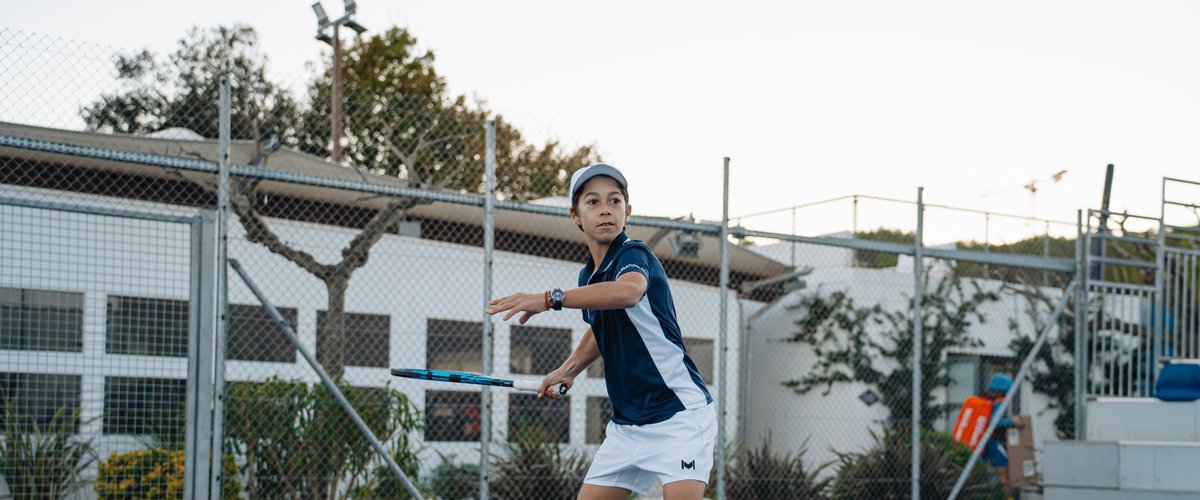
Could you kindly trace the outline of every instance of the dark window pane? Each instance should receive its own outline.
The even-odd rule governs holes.
[[[569,396],[556,400],[545,398],[539,399],[535,394],[509,394],[508,429],[510,438],[520,432],[530,430],[543,433],[546,438],[558,442],[565,443],[569,441],[570,417]]]
[[[9,288],[0,288],[0,349],[72,352],[82,352],[83,293],[79,293]]]
[[[606,397],[587,397],[586,443],[591,444],[601,444],[606,435],[606,427],[612,416],[612,408],[611,401]]]
[[[345,313],[345,364],[349,366],[372,367],[388,367],[389,353],[390,316],[384,315],[349,313]],[[327,313],[323,311],[318,311],[318,332],[323,332]]]
[[[79,433],[79,413],[81,393],[81,376],[75,375],[29,373],[0,373],[0,430],[6,430],[9,414],[15,417],[22,432],[33,432],[35,427],[45,433],[53,424],[69,426],[72,433]]]
[[[125,377],[105,377],[103,434],[112,434],[149,435],[177,441],[183,434],[184,412],[186,381],[181,379],[142,378]]]
[[[480,436],[480,411],[481,397],[479,392],[435,391],[426,391],[425,441],[478,441]]]
[[[713,363],[714,359],[713,346],[713,339],[684,338],[683,340],[686,351],[696,366],[704,381],[711,384],[713,380]]]
[[[265,308],[260,306],[232,304],[229,307],[229,317],[227,329],[227,359],[237,360],[293,363],[296,359],[296,349]],[[277,308],[295,333],[297,326],[297,310],[293,308]]]
[[[187,301],[135,297],[109,296],[107,303],[106,352],[110,354],[121,354],[182,357],[187,357],[188,315],[188,305]]]
[[[431,369],[476,372],[482,371],[482,323],[475,322],[429,319],[427,323],[427,367]]]
[[[513,326],[511,330],[510,353],[510,372],[516,374],[546,374],[559,367],[570,354],[571,348],[571,330],[567,329],[523,326]]]

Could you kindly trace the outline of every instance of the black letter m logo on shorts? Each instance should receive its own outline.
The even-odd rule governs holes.
[[[686,469],[690,469],[695,470],[695,460],[694,460],[690,462],[685,462],[681,460],[681,470]]]

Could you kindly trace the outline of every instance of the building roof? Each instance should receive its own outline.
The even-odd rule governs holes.
[[[217,140],[199,139],[183,130],[167,130],[150,136],[73,131],[0,122],[0,135],[34,139],[69,145],[217,161],[218,145]],[[402,179],[368,173],[333,163],[312,155],[284,147],[270,155],[264,167],[296,174],[383,186],[408,187]],[[0,146],[0,157],[177,181],[181,176],[195,179],[205,175],[193,172],[181,172],[154,166]],[[494,219],[496,230],[569,242],[580,242],[579,229],[568,219],[561,216],[501,210],[497,210]],[[265,181],[257,187],[267,193],[320,202],[369,209],[381,209],[388,200],[378,196],[365,196],[360,192],[309,185]],[[781,262],[730,244],[730,272],[762,278],[787,273],[791,268]],[[436,202],[411,209],[408,213],[414,217],[478,226],[483,222],[483,207]],[[687,258],[676,256],[666,238],[661,238],[653,249],[663,260],[675,260],[682,264],[719,269],[719,246],[717,236],[698,235],[702,242],[697,258]],[[252,141],[235,140],[230,143],[231,163],[249,164],[257,151]],[[650,240],[659,232],[658,228],[632,225],[627,231],[632,239]]]

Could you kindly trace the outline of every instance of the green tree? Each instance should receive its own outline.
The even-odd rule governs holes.
[[[344,152],[346,162],[372,173],[400,177],[419,187],[441,187],[463,192],[482,193],[484,189],[485,123],[493,114],[483,102],[472,102],[464,96],[451,96],[446,82],[435,69],[433,52],[418,50],[416,37],[402,28],[392,28],[363,40],[346,51],[342,68],[345,118]],[[501,198],[524,200],[566,194],[570,172],[600,158],[593,145],[571,149],[552,139],[539,146],[529,143],[516,127],[496,114],[496,191]],[[331,149],[328,111],[331,98],[332,64],[326,64],[321,77],[310,82],[301,143],[303,151],[328,157]]]
[[[295,144],[298,105],[280,84],[268,80],[266,76],[267,57],[257,51],[258,36],[255,30],[247,25],[236,24],[229,27],[221,26],[205,30],[193,27],[179,43],[176,51],[163,60],[146,50],[115,56],[114,65],[121,91],[104,94],[80,111],[90,131],[143,134],[173,127],[187,128],[206,138],[217,138],[219,134],[219,77],[225,74],[231,75],[231,99],[236,105],[232,107],[231,130],[235,139],[255,139],[275,135],[286,144]]]
[[[911,245],[915,242],[915,233],[885,228],[880,228],[872,230],[854,232],[855,239],[859,239]],[[867,268],[892,268],[898,264],[899,255],[894,253],[863,250],[854,250],[855,266]]]
[[[116,58],[116,69],[129,91],[103,96],[81,111],[90,129],[97,131],[143,133],[167,127],[188,127],[206,137],[216,137],[218,77],[227,72],[233,77],[233,137],[253,140],[257,150],[250,164],[265,167],[279,146],[294,145],[304,151],[324,156],[328,154],[331,70],[327,67],[309,83],[308,103],[302,114],[283,86],[266,79],[266,58],[254,49],[258,38],[252,27],[237,25],[206,30],[193,29],[165,63],[147,52]],[[343,70],[346,120],[346,160],[360,172],[399,177],[415,188],[483,192],[484,124],[490,113],[484,106],[449,94],[446,83],[435,70],[433,52],[416,50],[417,40],[404,29],[394,28],[356,43],[348,50]],[[334,378],[345,373],[345,296],[352,274],[367,263],[372,246],[405,219],[408,210],[426,202],[408,198],[393,198],[358,227],[359,233],[342,249],[340,261],[321,263],[311,253],[277,236],[263,215],[265,202],[256,179],[230,179],[230,206],[245,230],[246,238],[289,260],[323,282],[327,292],[327,312],[317,339],[317,359]],[[500,197],[523,200],[565,193],[568,176],[574,169],[599,158],[592,145],[568,151],[553,140],[540,147],[526,143],[517,129],[498,119],[497,136],[497,191]],[[212,193],[216,188],[209,180],[195,182]]]
[[[798,307],[802,317],[795,322],[800,329],[785,341],[805,344],[811,347],[817,359],[811,371],[802,377],[783,383],[802,395],[822,387],[827,395],[835,384],[858,382],[873,385],[880,395],[882,403],[889,409],[889,422],[893,424],[905,422],[910,418],[912,406],[912,353],[915,323],[912,319],[912,299],[903,310],[887,310],[879,305],[859,307],[851,297],[843,292],[825,293],[818,292],[802,298]],[[940,391],[952,382],[943,354],[949,349],[979,347],[983,342],[971,335],[971,327],[987,321],[980,308],[983,304],[998,300],[997,293],[983,290],[975,281],[948,276],[940,280],[924,293],[922,307],[923,335],[922,363],[921,425],[927,429],[948,410],[946,406],[933,404],[935,391]]]

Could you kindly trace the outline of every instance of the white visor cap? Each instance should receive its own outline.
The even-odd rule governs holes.
[[[570,199],[574,200],[576,195],[586,182],[594,177],[602,175],[610,177],[617,181],[622,188],[628,189],[627,182],[622,173],[614,166],[604,163],[594,163],[586,167],[577,170],[572,176],[570,188]]]

